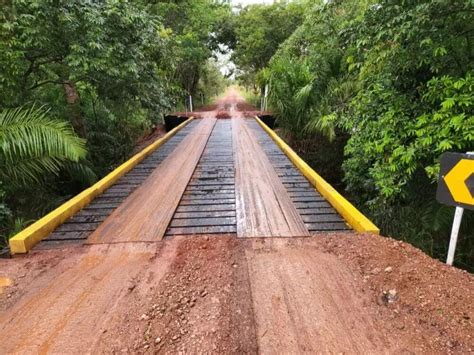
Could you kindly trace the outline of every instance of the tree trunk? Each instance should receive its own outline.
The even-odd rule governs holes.
[[[86,132],[84,120],[81,113],[80,104],[80,97],[75,85],[72,81],[66,79],[63,83],[63,87],[67,104],[71,123],[75,131],[80,137],[86,137]]]

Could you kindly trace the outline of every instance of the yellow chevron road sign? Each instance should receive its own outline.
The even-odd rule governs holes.
[[[441,162],[440,173],[438,181],[437,200],[442,203],[453,206],[461,207],[469,209],[474,209],[474,154],[448,153],[444,153],[441,157]]]

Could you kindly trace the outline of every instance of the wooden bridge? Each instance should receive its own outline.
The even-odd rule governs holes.
[[[45,249],[70,245],[140,241],[151,242],[178,235],[233,235],[237,237],[300,237],[313,235],[318,232],[353,230],[361,232],[378,232],[377,228],[305,163],[268,127],[258,118],[245,118],[237,112],[231,119],[217,119],[211,116],[200,119],[191,118],[145,149],[96,184],[9,240],[12,253],[23,253],[33,248]]]

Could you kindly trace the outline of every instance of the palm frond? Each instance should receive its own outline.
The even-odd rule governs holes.
[[[84,140],[76,136],[69,123],[47,117],[48,111],[41,107],[26,109],[21,107],[13,109],[7,109],[0,112],[0,176],[11,183],[17,185],[40,181],[43,175],[47,173],[57,174],[66,161],[76,162],[85,157],[87,153]]]
[[[1,171],[0,172],[0,179],[4,180],[12,187],[20,187],[25,184],[32,183],[36,183],[40,182],[46,173],[58,174],[62,166],[62,162],[60,159],[52,157],[32,157],[30,158],[16,159],[15,163],[11,164],[7,162],[0,164]]]
[[[305,127],[305,131],[312,133],[316,132],[321,134],[328,138],[331,143],[336,137],[336,118],[335,114],[323,115],[318,113],[309,121]]]
[[[26,109],[21,107],[13,109],[7,109],[0,112],[0,153],[7,162],[15,163],[18,159],[36,157],[53,157],[59,159],[65,159],[75,161],[85,157],[86,153],[85,144],[84,140],[76,136],[72,128],[68,122],[52,119],[47,116],[48,111],[41,107]]]
[[[67,161],[64,165],[64,170],[72,177],[76,180],[86,185],[91,185],[97,181],[97,176],[91,168],[87,163],[82,161],[78,162]]]

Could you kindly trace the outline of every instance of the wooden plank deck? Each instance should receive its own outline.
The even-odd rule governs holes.
[[[231,130],[232,126],[230,120],[218,120],[215,125],[204,151],[195,170],[192,178],[182,197],[179,205],[165,235],[170,236],[184,234],[209,234],[236,233],[236,228],[234,162]]]
[[[98,197],[87,206],[70,218],[41,242],[41,249],[46,249],[50,246],[58,246],[62,244],[70,246],[74,245],[80,246],[96,228],[91,228],[82,232],[72,231],[67,231],[66,226],[73,226],[97,222],[103,222],[115,209],[123,201],[142,183],[137,180],[137,171],[141,175],[147,174],[139,179],[143,182],[169,154],[171,154],[182,141],[194,128],[200,122],[196,120],[191,122],[179,131],[159,148],[141,162],[134,168]],[[102,203],[105,199],[114,198],[115,205],[112,207]]]
[[[239,237],[295,237],[310,236],[309,232],[295,207],[282,182],[262,148],[251,130],[247,125],[246,120],[240,119],[233,119],[233,136],[236,159],[236,191],[237,233]]]
[[[185,137],[177,149],[172,152],[143,183],[140,187],[136,190],[106,219],[88,239],[87,243],[104,243],[134,241],[154,241],[162,239],[183,194],[206,145],[217,119],[205,118],[200,122],[196,128]]]
[[[86,243],[109,243],[133,241],[154,241],[178,235],[223,234],[245,237],[302,237],[320,231],[336,231],[349,229],[346,222],[306,179],[255,120],[235,117],[229,120],[219,120],[208,118],[192,122],[161,148],[91,203],[61,226],[42,242],[41,249],[47,249],[47,245],[75,242],[79,245]]]

